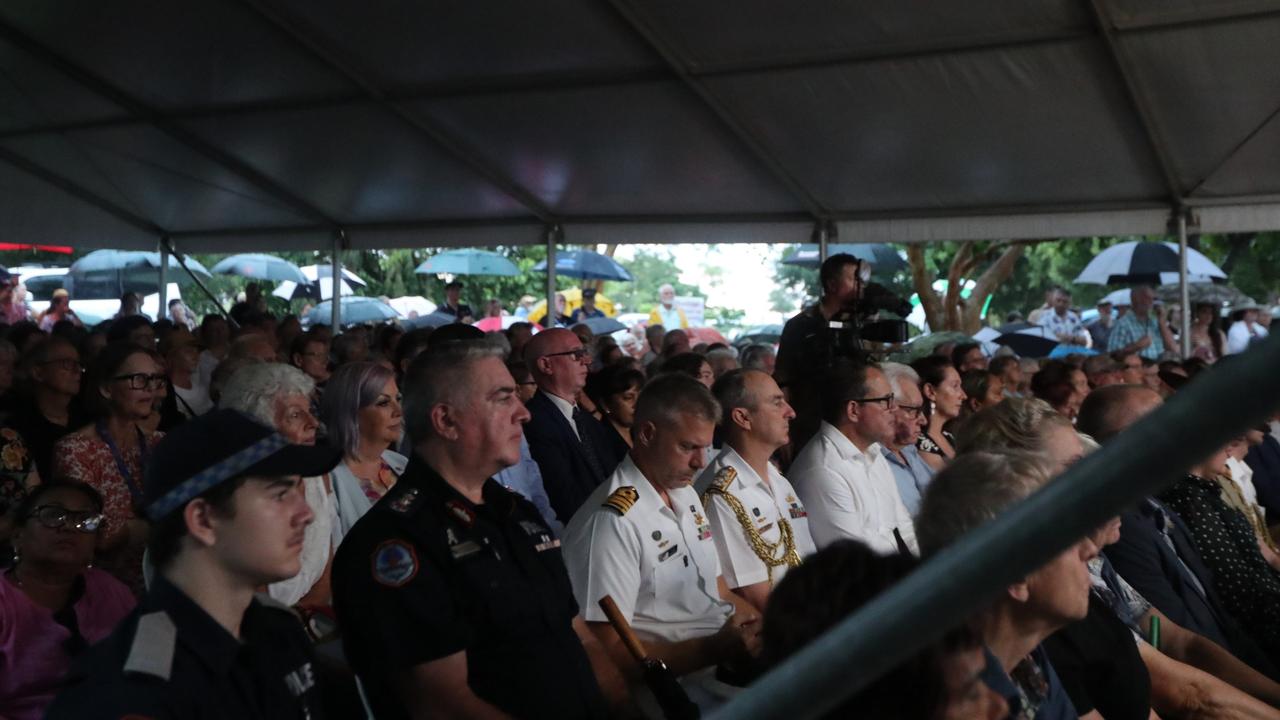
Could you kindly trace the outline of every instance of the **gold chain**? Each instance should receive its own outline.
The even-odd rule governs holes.
[[[764,540],[752,519],[739,499],[714,483],[703,493],[702,500],[704,507],[710,512],[709,495],[721,495],[733,511],[739,523],[742,527],[748,543],[758,558],[766,565],[769,581],[772,585],[774,567],[785,565],[795,567],[801,564],[801,559],[795,547],[793,531],[789,522],[779,514],[777,522],[781,537],[777,543],[770,543]],[[783,549],[781,560],[777,558],[779,548]]]

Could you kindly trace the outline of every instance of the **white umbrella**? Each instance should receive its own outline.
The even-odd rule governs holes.
[[[436,311],[437,305],[424,297],[420,296],[401,296],[403,297],[391,298],[387,302],[403,316],[407,318],[412,317],[428,315]]]
[[[1171,276],[1176,283],[1180,265],[1178,244],[1169,242],[1144,242],[1132,241],[1111,246],[1094,257],[1075,279],[1074,283],[1103,285],[1116,284],[1162,284]],[[1226,274],[1201,253],[1188,247],[1187,270],[1189,276],[1198,276],[1215,281],[1226,281]]]
[[[1131,288],[1123,288],[1110,293],[1103,298],[1104,301],[1109,302],[1115,307],[1124,306],[1131,306]]]
[[[322,280],[328,281],[332,274],[332,265],[328,264],[303,266],[298,269],[313,283]],[[367,287],[367,282],[344,266],[341,271],[344,283],[360,287]],[[347,295],[348,291],[344,289],[341,294]],[[325,284],[332,284],[327,282]]]
[[[308,287],[314,288],[318,286],[321,300],[329,300],[332,295],[332,284],[327,281],[323,282],[313,281],[306,286],[288,280],[280,282],[278,286],[272,291],[272,295],[287,300],[306,298],[314,298],[314,292],[308,291]],[[345,279],[340,284],[340,292],[342,296],[354,295],[354,291]]]

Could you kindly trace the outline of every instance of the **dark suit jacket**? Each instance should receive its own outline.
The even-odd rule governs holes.
[[[1249,449],[1245,461],[1254,472],[1253,481],[1257,491],[1259,505],[1266,509],[1268,518],[1280,517],[1280,444],[1275,437],[1267,433],[1262,444]]]
[[[569,421],[546,394],[540,391],[526,404],[532,416],[524,428],[533,459],[537,462],[549,500],[559,519],[567,525],[572,515],[598,485],[614,470],[621,459],[606,427],[595,418],[585,415],[580,423],[583,442],[590,442],[603,474],[598,474],[593,470]]]
[[[1172,522],[1171,536],[1177,553],[1166,542],[1157,524],[1157,511],[1145,501],[1139,508],[1122,514],[1121,539],[1104,552],[1120,576],[1175,623],[1214,641],[1257,670],[1273,678],[1277,677],[1276,669],[1257,644],[1248,637],[1224,608],[1214,589],[1214,578],[1195,548],[1188,530],[1176,513],[1166,507],[1161,506]],[[1193,573],[1205,590],[1205,596],[1200,595],[1186,570]]]

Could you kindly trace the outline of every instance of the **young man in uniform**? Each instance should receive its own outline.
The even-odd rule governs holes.
[[[747,662],[759,649],[760,613],[728,589],[721,574],[711,528],[691,481],[705,465],[704,456],[720,414],[718,403],[705,386],[689,376],[671,374],[659,376],[645,387],[636,404],[631,453],[585,503],[567,527],[565,538],[566,559],[575,594],[591,629],[622,668],[635,678],[640,672],[597,603],[609,595],[645,645],[650,656],[662,660],[675,676],[686,676],[684,684],[694,702],[710,706],[716,701],[705,689],[716,665]]]
[[[374,713],[381,720],[427,716],[485,718],[493,717],[600,718],[608,716],[602,685],[616,703],[625,700],[625,688],[618,671],[580,620],[558,541],[532,503],[492,479],[494,473],[519,461],[522,424],[530,418],[497,349],[483,341],[460,341],[433,347],[414,360],[405,379],[405,421],[413,456],[396,485],[358,522],[344,540],[334,560],[333,589],[347,656],[361,680]]]
[[[328,473],[341,459],[340,450],[292,445],[275,431],[234,410],[216,410],[177,426],[156,448],[147,466],[145,515],[153,523],[148,548],[156,573],[136,610],[110,636],[81,659],[45,717],[55,720],[177,719],[312,720],[322,717],[310,644],[297,618],[285,607],[254,597],[255,588],[298,574],[305,528],[314,518],[303,496],[300,478]]]
[[[711,390],[722,408],[720,428],[725,447],[695,481],[711,526],[726,585],[763,614],[770,592],[788,570],[815,551],[808,527],[807,514],[789,482],[769,461],[775,451],[789,442],[789,425],[795,414],[774,380],[761,370],[731,370],[717,380]]]

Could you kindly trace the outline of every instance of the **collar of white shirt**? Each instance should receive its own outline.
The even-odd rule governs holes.
[[[575,433],[581,441],[580,435],[573,416],[576,405],[573,403],[552,393],[541,391],[562,413]]]
[[[880,455],[880,443],[873,443],[865,453],[857,448],[850,439],[834,426],[823,420],[819,431],[834,447],[841,459],[849,460],[866,465],[870,465],[874,463],[876,457]]]

